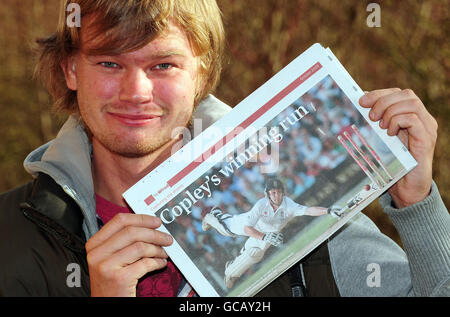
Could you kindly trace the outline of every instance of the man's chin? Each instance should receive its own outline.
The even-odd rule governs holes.
[[[145,157],[154,153],[161,150],[171,141],[167,139],[167,141],[155,143],[156,144],[142,144],[144,145],[136,144],[133,146],[128,145],[121,147],[115,146],[109,147],[109,150],[115,154],[127,158],[140,158]]]
[[[154,151],[139,152],[135,151],[111,151],[115,154],[122,157],[127,158],[133,159],[134,158],[140,158],[145,157],[153,153]]]
[[[96,138],[93,141],[94,149],[96,142],[98,146],[115,155],[126,158],[140,158],[145,157],[159,151],[163,150],[171,142],[171,138],[163,138],[156,140],[146,140],[144,143],[143,140],[127,140],[116,138]]]

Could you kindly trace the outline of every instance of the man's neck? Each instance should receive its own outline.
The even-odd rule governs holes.
[[[135,158],[125,157],[110,151],[101,144],[93,140],[93,147],[92,173],[94,182],[95,193],[115,204],[121,206],[128,206],[122,196],[123,193],[155,168],[171,155],[172,147],[177,140],[170,141],[157,150],[145,156]]]

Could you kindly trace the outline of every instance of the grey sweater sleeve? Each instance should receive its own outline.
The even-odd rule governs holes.
[[[406,253],[392,240],[380,232],[374,223],[362,213],[356,216],[331,238],[328,243],[333,273],[341,295],[346,296],[450,296],[450,290],[450,220],[448,212],[440,197],[437,187],[434,183],[431,193],[424,201],[400,210],[393,207],[391,197],[387,193],[380,197],[380,203],[386,213],[390,216],[402,239]]]
[[[405,250],[407,255],[411,272],[411,279],[415,296],[450,296],[450,215],[440,196],[438,189],[435,183],[433,182],[430,194],[426,199],[419,203],[402,209],[396,209],[393,205],[390,195],[386,194],[380,197],[380,203],[389,216],[400,235]]]

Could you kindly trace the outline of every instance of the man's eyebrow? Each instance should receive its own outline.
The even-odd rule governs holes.
[[[152,59],[165,58],[174,56],[185,57],[187,56],[187,54],[181,50],[163,50],[159,51],[154,51],[147,54],[145,56],[146,59]],[[123,54],[121,54],[117,55],[118,54],[108,54],[107,53],[98,55],[85,54],[88,58],[91,57],[95,58],[96,57],[105,57],[114,56],[118,57]],[[125,53],[124,53],[125,56],[127,54]]]
[[[178,56],[185,57],[186,55],[186,53],[180,50],[161,50],[163,51],[158,51],[150,53],[148,56],[150,58],[161,58],[174,56]]]

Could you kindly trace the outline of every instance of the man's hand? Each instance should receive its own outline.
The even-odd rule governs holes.
[[[396,88],[371,91],[365,94],[360,100],[360,105],[367,108],[371,108],[369,116],[372,121],[380,121],[379,124],[382,129],[387,129],[387,133],[392,136],[397,135],[404,144],[409,150],[418,163],[418,166],[402,178],[393,186],[388,190],[398,208],[402,208],[421,201],[429,195],[432,181],[432,165],[433,155],[437,137],[437,130],[438,126],[436,121],[426,109],[424,105],[411,89],[407,89],[403,90]]]
[[[169,235],[156,230],[161,224],[161,220],[156,217],[146,215],[126,214],[118,214],[87,241],[86,246],[91,288],[91,296],[136,296],[136,288],[139,278],[149,272],[163,268],[167,263],[167,255],[161,246],[167,246],[172,243],[172,239]]]

